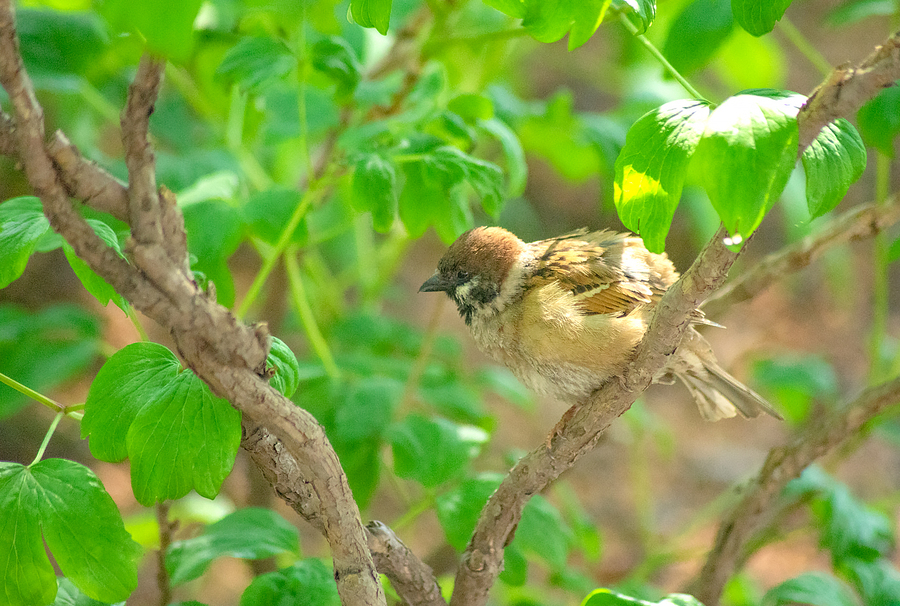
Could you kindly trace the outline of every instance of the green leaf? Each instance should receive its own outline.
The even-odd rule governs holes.
[[[792,0],[732,0],[731,4],[734,17],[744,30],[755,36],[761,36],[772,31],[776,22],[780,20],[786,10],[790,5]]]
[[[770,36],[754,37],[740,28],[734,28],[732,35],[722,44],[712,65],[716,75],[728,86],[735,90],[742,90],[762,87],[777,88],[783,86],[788,69],[787,60],[781,45]]]
[[[410,237],[415,239],[421,236],[433,221],[433,217],[445,208],[449,211],[446,195],[439,176],[435,170],[423,161],[403,163],[403,169],[405,181],[398,203],[398,209],[399,215]]]
[[[191,53],[193,46],[193,26],[203,0],[185,0],[173,3],[166,0],[146,0],[136,4],[130,0],[106,0],[98,6],[99,12],[113,28],[129,33],[137,32],[142,36],[150,50],[157,54],[177,60],[185,60]]]
[[[389,27],[391,12],[392,0],[351,0],[350,5],[350,13],[353,19],[358,25],[368,28],[375,28],[381,35],[386,35]]]
[[[282,341],[276,337],[270,336],[270,348],[267,360],[267,368],[275,371],[270,380],[270,384],[287,398],[291,397],[299,386],[300,374],[299,364],[293,351]]]
[[[698,172],[712,204],[728,231],[738,242],[749,237],[781,194],[794,167],[798,148],[798,129],[796,117],[800,105],[805,98],[800,95],[758,90],[737,95],[726,100],[709,115],[703,137],[697,147],[691,167]]]
[[[869,508],[854,498],[846,486],[838,483],[825,498],[823,517],[825,522],[821,538],[822,544],[831,550],[835,561],[854,558],[872,560],[887,553],[892,549],[894,541],[891,522],[882,514]]]
[[[652,603],[641,600],[624,595],[605,588],[601,588],[593,591],[582,601],[581,606],[652,606]]]
[[[496,138],[502,148],[505,159],[508,179],[506,197],[511,198],[521,196],[525,189],[527,181],[527,164],[524,151],[520,140],[509,126],[497,118],[492,118],[488,120],[482,120],[478,122],[478,127]]]
[[[297,64],[296,59],[287,47],[281,40],[270,37],[247,37],[242,39],[224,55],[221,63],[215,73],[234,81],[246,89],[255,90],[263,89],[274,81],[281,79],[293,70]]]
[[[572,533],[571,529],[566,525],[557,509],[541,495],[535,495],[527,504],[523,510],[522,517],[517,527],[513,543],[525,553],[543,560],[554,570],[560,570],[564,568],[567,560]]]
[[[472,186],[482,198],[482,206],[489,215],[496,217],[502,208],[502,193],[503,183],[502,172],[495,164],[473,157],[452,146],[441,146],[433,151],[425,160],[437,168],[442,174],[445,183],[448,188],[464,182]]]
[[[137,501],[148,506],[155,502],[183,497],[191,489],[208,498],[213,498],[231,470],[241,437],[240,413],[227,402],[214,396],[209,389],[192,371],[183,369],[173,353],[156,343],[142,342],[126,346],[107,360],[92,383],[85,405],[85,415],[82,421],[82,437],[90,436],[91,453],[99,459],[112,462],[122,461],[126,456],[131,460],[132,487]]]
[[[894,156],[893,142],[900,130],[900,86],[894,85],[882,89],[877,96],[870,100],[858,111],[857,122],[861,135],[866,144],[876,148],[882,153],[890,157]]]
[[[93,472],[78,463],[60,459],[46,459],[28,467],[14,463],[0,462],[0,562],[5,572],[0,579],[0,590],[10,606],[48,604],[53,601],[57,587],[54,570],[47,557],[44,544],[48,547],[61,571],[87,596],[105,602],[124,600],[137,587],[137,560],[143,551],[126,531],[117,507]]]
[[[82,74],[99,58],[110,44],[102,20],[94,13],[24,8],[16,11],[16,28],[20,43],[21,52],[24,63],[32,77],[53,76],[71,77],[75,74]]]
[[[21,276],[31,255],[40,239],[50,230],[49,222],[44,215],[40,201],[35,197],[30,196],[11,199],[0,204],[0,288],[4,288]]]
[[[311,50],[311,59],[314,68],[326,74],[338,83],[338,96],[347,97],[351,95],[361,80],[361,66],[352,48],[344,39],[334,36],[328,36],[315,43]]]
[[[503,569],[498,578],[507,585],[514,587],[521,587],[525,585],[528,579],[528,562],[525,556],[513,543],[504,548],[503,563]]]
[[[864,604],[880,605],[895,604],[900,600],[900,573],[890,560],[882,557],[874,561],[870,561],[859,559],[849,559],[841,562],[841,567],[852,581],[863,599]]]
[[[867,158],[865,147],[859,134],[850,122],[842,118],[825,127],[801,155],[806,177],[806,185],[807,201],[811,217],[815,218],[824,214],[836,207],[843,198],[851,184],[859,179],[865,169]]]
[[[341,606],[334,579],[334,572],[319,559],[305,559],[288,568],[256,577],[247,588],[241,597],[240,606],[268,606],[284,604],[306,604],[318,606]]]
[[[280,188],[263,191],[250,196],[241,210],[245,221],[249,226],[252,234],[269,244],[274,245],[278,240],[285,226],[301,201],[303,195],[294,188]],[[290,242],[302,245],[306,243],[309,237],[307,220],[304,216],[291,238]]]
[[[682,100],[668,103],[646,114],[635,123],[629,131],[623,148],[615,165],[614,199],[620,218],[625,226],[641,235],[647,248],[656,253],[663,252],[666,236],[680,198],[688,164],[697,147],[711,111],[706,102],[693,100]]]
[[[386,233],[391,229],[397,216],[398,202],[396,191],[396,170],[394,164],[389,160],[378,154],[367,154],[357,159],[353,175],[350,201],[355,210],[362,212],[371,211],[373,219],[373,225],[376,231]]]
[[[396,405],[403,391],[403,384],[395,379],[381,376],[370,376],[356,382],[350,386],[343,401],[339,405],[335,413],[335,440],[342,442],[357,442],[365,440],[380,440],[391,420]]]
[[[50,306],[34,314],[13,305],[3,304],[0,308],[0,371],[32,389],[43,390],[52,387],[85,371],[99,355],[102,327],[98,318],[92,313],[71,304],[61,304]],[[29,401],[5,385],[0,385],[0,418],[16,412]]]
[[[410,415],[391,427],[388,438],[392,446],[395,473],[400,477],[414,480],[429,488],[435,487],[454,477],[466,467],[469,462],[477,456],[489,437],[485,431],[477,427],[457,424],[442,418],[427,419],[418,415]]]
[[[762,606],[785,606],[795,604],[806,604],[812,606],[860,606],[859,602],[845,584],[831,575],[819,572],[809,572],[784,582],[768,591],[763,598]]]
[[[127,301],[110,285],[103,278],[98,275],[82,260],[77,256],[73,248],[66,242],[62,244],[64,253],[73,271],[87,291],[105,307],[111,300],[126,313],[129,305]],[[121,258],[124,259],[116,233],[104,222],[93,219],[86,220],[94,231],[107,245],[115,250]]]
[[[194,203],[182,209],[187,235],[188,251],[198,259],[193,268],[206,274],[216,284],[218,302],[229,307],[234,301],[234,286],[232,276],[225,263],[241,243],[244,236],[244,225],[241,213],[228,204],[220,200],[208,200]]]
[[[463,93],[450,100],[447,105],[447,109],[463,118],[468,123],[475,124],[481,121],[486,121],[491,120],[494,116],[493,102],[488,97],[479,94]]]
[[[237,174],[230,170],[222,170],[204,175],[187,187],[177,192],[176,196],[179,206],[183,208],[199,202],[203,202],[211,200],[228,200],[237,196],[240,180]]]
[[[104,602],[100,602],[89,597],[82,592],[68,579],[63,577],[58,577],[58,590],[54,601],[51,606],[111,606]],[[113,606],[125,606],[126,602],[124,601],[116,602]]]
[[[779,408],[791,422],[799,423],[806,418],[815,399],[823,399],[827,402],[835,399],[838,392],[838,383],[834,368],[823,357],[812,355],[782,356],[759,361],[754,368],[754,377],[763,393],[771,395],[773,400],[779,402]]]
[[[464,550],[471,536],[482,510],[491,494],[496,490],[502,480],[503,476],[495,473],[483,473],[473,478],[465,480],[456,489],[437,496],[436,505],[438,519],[450,545],[460,552]]]
[[[297,529],[273,510],[260,508],[245,508],[237,511],[208,526],[200,536],[172,543],[166,555],[166,566],[173,585],[179,585],[202,576],[214,559],[225,556],[250,560],[264,559],[284,552],[299,553],[299,538]]]
[[[674,20],[669,28],[662,50],[663,54],[678,71],[687,75],[705,66],[732,32],[734,24],[730,2],[726,0],[695,0],[686,6]]]
[[[586,0],[582,2],[569,2],[565,0],[525,0],[522,25],[527,29],[530,35],[540,42],[550,43],[559,40],[571,30],[568,47],[570,51],[584,44],[593,34],[599,26],[611,1],[609,0]]]

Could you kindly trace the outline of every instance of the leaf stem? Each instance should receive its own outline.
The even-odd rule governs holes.
[[[699,100],[703,100],[708,102],[701,93],[694,88],[671,64],[655,46],[642,34],[640,34],[637,28],[629,19],[625,13],[620,13],[620,19],[624,25],[648,51],[681,85],[691,96]]]
[[[24,385],[0,372],[0,383],[3,383],[24,395],[40,403],[57,412],[63,413],[67,412],[67,407],[44,395]]]
[[[778,26],[779,30],[816,69],[825,77],[831,74],[833,67],[825,58],[818,49],[814,47],[799,29],[794,26],[792,22],[783,16]]]
[[[295,246],[291,246],[284,256],[285,268],[288,278],[293,305],[299,316],[310,344],[320,359],[326,371],[331,378],[336,378],[340,377],[340,372],[328,345],[318,325],[306,294],[299,266],[296,259],[298,251]]]
[[[28,465],[30,467],[38,463],[42,458],[52,436],[65,413],[62,409],[54,417],[53,421],[51,423],[34,460]]]
[[[311,183],[283,229],[276,243],[264,261],[236,312],[237,319],[242,319],[258,297],[266,280],[271,273],[287,247],[296,229],[312,203],[324,195],[324,187],[318,185],[320,181]]]
[[[127,305],[127,310],[126,314],[129,319],[132,323],[136,329],[138,333],[141,340],[146,342],[150,340],[144,328],[142,323],[136,313],[132,305]]]

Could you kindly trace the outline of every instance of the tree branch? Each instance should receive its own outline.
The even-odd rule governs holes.
[[[856,67],[841,66],[836,68],[811,95],[799,114],[798,119],[800,123],[800,151],[806,148],[818,135],[822,128],[840,117],[850,116],[866,102],[875,96],[884,88],[891,85],[900,78],[900,32],[896,32],[876,49]]]
[[[865,204],[833,217],[818,231],[785,248],[767,256],[732,280],[711,296],[702,307],[707,316],[714,318],[736,304],[753,298],[772,283],[788,274],[805,268],[831,248],[856,240],[872,237],[900,220],[900,197],[894,196],[884,204]]]
[[[757,530],[765,525],[774,511],[773,503],[787,483],[800,475],[802,471],[817,459],[835,448],[848,438],[856,434],[866,423],[888,407],[900,401],[900,377],[865,391],[856,399],[826,418],[815,417],[810,426],[793,440],[789,445],[771,450],[758,475],[745,490],[741,500],[720,525],[714,546],[694,585],[694,595],[707,606],[718,604],[726,580],[734,573],[744,546]]]

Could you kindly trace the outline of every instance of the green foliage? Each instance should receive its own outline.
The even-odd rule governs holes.
[[[0,461],[0,559],[6,571],[1,582],[7,605],[31,606],[53,602],[57,589],[54,571],[45,551],[46,544],[64,575],[88,597],[106,602],[124,600],[137,586],[137,557],[143,552],[125,530],[117,508],[93,472],[78,463],[61,459],[48,459],[28,466]]]
[[[834,209],[843,198],[850,185],[859,179],[865,169],[867,157],[863,142],[858,132],[847,120],[839,119],[825,127],[802,155],[802,161],[806,176],[807,201],[811,218],[816,218]]]
[[[780,20],[786,10],[790,5],[792,0],[732,0],[731,4],[735,21],[740,24],[743,29],[755,36],[760,36],[771,32],[776,22]]]
[[[172,543],[166,555],[166,567],[173,585],[178,585],[200,577],[215,559],[224,556],[253,560],[271,557],[284,552],[297,553],[299,549],[297,530],[272,510],[259,508],[248,508],[237,511],[206,527],[202,535]]]
[[[49,221],[44,217],[39,199],[33,197],[24,197],[8,200],[0,206],[0,287],[5,287],[21,276],[30,257],[40,240],[49,229]]]
[[[767,592],[763,600],[764,606],[780,606],[800,603],[815,606],[856,606],[860,604],[846,585],[833,577],[824,573],[810,572],[784,582]]]
[[[288,568],[258,576],[245,591],[241,597],[240,606],[267,606],[271,604],[290,603],[305,603],[320,606],[340,606],[340,601],[333,580],[333,572],[319,559],[304,559]]]
[[[683,594],[673,594],[657,602],[651,602],[634,598],[604,588],[596,590],[586,597],[580,606],[702,606],[704,605],[691,596]]]
[[[900,130],[900,88],[893,86],[884,89],[877,96],[870,100],[858,111],[857,118],[861,134],[866,144],[876,148],[880,152],[893,158],[894,152],[893,142]]]
[[[300,379],[300,370],[298,361],[292,350],[281,340],[273,336],[270,340],[270,348],[267,360],[267,369],[273,373],[269,383],[286,397],[290,398],[294,393],[299,385]]]
[[[183,497],[191,489],[208,498],[214,497],[232,468],[241,437],[240,414],[225,401],[214,396],[209,389],[192,371],[183,369],[174,354],[164,347],[153,343],[135,343],[120,350],[105,363],[94,380],[87,398],[82,426],[82,437],[90,436],[91,453],[99,459],[114,462],[130,459],[133,490],[138,501],[146,505],[165,500]]]

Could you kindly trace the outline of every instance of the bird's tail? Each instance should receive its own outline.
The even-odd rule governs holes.
[[[745,418],[757,417],[762,411],[777,419],[783,420],[782,416],[760,395],[739,381],[719,366],[709,345],[703,337],[691,328],[680,348],[692,362],[675,369],[673,373],[683,382],[693,396],[704,419],[710,421],[733,417],[738,413]]]

